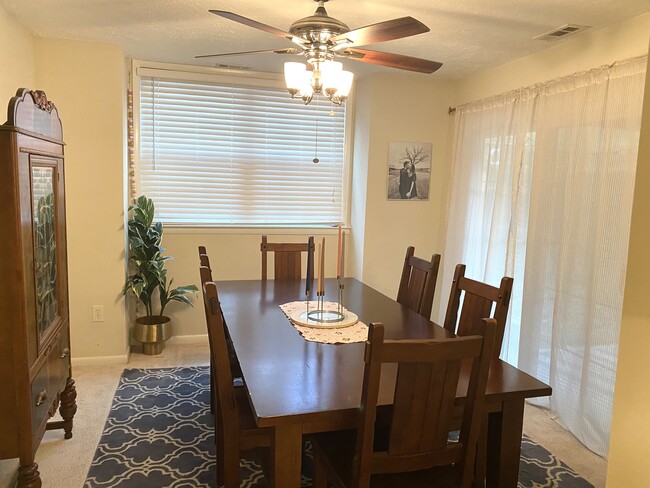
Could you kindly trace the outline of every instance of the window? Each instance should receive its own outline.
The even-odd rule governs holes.
[[[315,100],[305,106],[300,100],[292,100],[279,80],[247,76],[211,76],[204,73],[185,73],[161,69],[138,67],[136,71],[134,107],[137,113],[138,140],[136,181],[139,192],[148,195],[156,203],[156,218],[168,224],[231,226],[303,226],[336,224],[343,221],[344,156],[345,150],[345,106],[334,106],[326,100]]]

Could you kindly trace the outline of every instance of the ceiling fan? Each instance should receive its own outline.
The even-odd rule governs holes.
[[[441,67],[442,63],[408,56],[357,48],[359,46],[403,38],[427,32],[430,30],[426,25],[409,16],[377,23],[351,30],[346,24],[328,15],[324,5],[329,0],[313,0],[319,3],[314,15],[297,20],[292,24],[287,32],[228,11],[210,10],[212,14],[285,38],[299,47],[204,55],[196,56],[196,58],[268,53],[302,55],[306,57],[308,65],[302,71],[308,78],[310,87],[300,87],[297,82],[290,83],[288,70],[296,70],[296,63],[285,63],[285,74],[289,91],[293,97],[301,96],[308,104],[314,93],[325,93],[333,102],[338,103],[348,95],[339,89],[342,82],[340,63],[331,63],[335,58],[345,58],[367,63],[421,73],[432,73]],[[338,83],[328,81],[328,72],[333,72],[332,79],[336,79],[339,72]],[[348,80],[351,85],[351,72]]]

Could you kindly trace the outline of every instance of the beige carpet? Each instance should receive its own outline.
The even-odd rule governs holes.
[[[128,365],[122,364],[82,366],[73,366],[73,375],[76,382],[78,410],[75,419],[72,439],[65,441],[60,431],[47,431],[35,458],[43,481],[43,488],[82,488],[87,472],[102,431],[120,375],[125,368],[144,368],[204,365],[208,364],[209,352],[206,340],[190,343],[175,343],[173,338],[160,356],[150,356],[134,353]],[[571,435],[550,418],[546,412],[536,407],[527,406],[523,430],[532,438],[561,459],[588,480],[597,488],[605,488],[606,461],[586,449]],[[14,486],[18,460],[0,460],[0,488],[10,488]]]

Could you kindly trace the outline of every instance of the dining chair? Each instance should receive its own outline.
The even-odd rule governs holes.
[[[266,465],[272,438],[272,429],[258,428],[248,400],[247,389],[234,387],[232,370],[228,357],[226,335],[222,312],[215,283],[209,281],[202,286],[207,320],[211,359],[214,365],[216,381],[213,402],[215,406],[215,426],[217,478],[217,485],[229,488],[240,488],[240,459],[244,456],[259,459]]]
[[[307,243],[269,243],[266,236],[262,236],[262,240],[260,248],[262,255],[262,280],[267,280],[267,263],[268,259],[267,254],[272,252],[274,256],[274,280],[301,280],[301,261],[303,252],[308,252],[308,257],[307,261],[308,265],[307,276],[314,277],[314,237],[310,236]]]
[[[496,323],[495,319],[483,319],[477,329],[480,335],[455,338],[420,340],[384,340],[384,326],[380,323],[371,323],[364,357],[365,365],[356,430],[318,434],[312,436],[314,459],[314,488],[325,488],[330,484],[340,488],[452,486],[468,488],[473,484],[476,445],[479,434],[490,360],[495,339]],[[387,363],[398,363],[392,410],[387,425],[379,425],[377,404],[383,367]],[[448,441],[448,434],[454,426],[455,399],[463,361],[472,362],[466,398],[463,404],[461,429],[458,442]]]
[[[430,320],[432,305],[434,296],[441,256],[438,254],[433,254],[430,261],[414,256],[415,247],[409,246],[407,249],[398,291],[397,301]]]
[[[504,334],[513,283],[513,279],[509,277],[503,277],[498,288],[488,284],[470,279],[464,276],[466,268],[465,264],[458,264],[455,269],[444,324],[446,329],[460,336],[470,335],[475,333],[474,327],[479,323],[481,318],[488,317],[494,318],[497,323],[495,358],[499,357]],[[460,305],[462,298],[462,308]]]
[[[213,281],[211,268],[208,255],[204,246],[198,246],[200,265],[199,269],[201,285],[202,288],[207,283]],[[234,377],[233,384],[237,387],[243,386],[243,377],[240,366],[229,336],[226,330],[227,348],[230,362]],[[212,393],[216,387],[214,383],[215,379],[214,369],[214,365],[211,359],[210,364],[210,389],[211,393],[210,398],[210,410],[213,414],[215,409],[213,400],[214,396]],[[206,314],[206,324],[208,318]]]
[[[466,264],[458,264],[455,269],[444,324],[446,329],[460,336],[467,336],[475,333],[475,325],[484,317],[494,317],[497,327],[493,359],[498,359],[502,345],[513,283],[513,279],[509,277],[503,277],[498,288],[488,284],[465,277]],[[489,413],[484,413],[481,432],[478,443],[477,450],[476,468],[477,478],[484,479],[487,468],[488,433]]]

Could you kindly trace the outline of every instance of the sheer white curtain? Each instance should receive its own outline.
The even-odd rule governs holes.
[[[626,61],[459,107],[456,116],[453,177],[443,269],[443,282],[448,292],[455,263],[467,263],[467,276],[497,285],[502,275],[514,276],[514,287],[501,357],[552,385],[555,393],[541,403],[551,408],[558,420],[591,449],[603,455],[607,452],[631,208],[645,74],[645,58]]]
[[[530,197],[530,181],[533,134],[533,118],[534,90],[522,89],[500,97],[477,102],[457,109],[451,198],[448,217],[448,229],[443,264],[442,297],[448,294],[456,263],[467,264],[466,276],[498,286],[502,277],[507,275],[514,278],[511,308],[505,334],[501,357],[513,364],[517,364],[519,319],[520,315],[526,240],[527,210]],[[441,310],[440,322],[444,319],[445,310]]]
[[[606,454],[608,447],[628,244],[632,198],[638,147],[646,60],[622,63],[542,87],[536,110],[536,137],[525,273],[519,366],[554,387],[553,395],[543,402],[583,443],[599,454]]]

